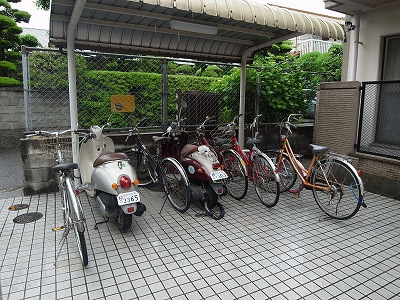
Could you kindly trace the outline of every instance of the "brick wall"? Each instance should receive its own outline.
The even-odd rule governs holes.
[[[24,105],[23,88],[10,88],[0,87],[0,148],[11,148],[18,147],[22,132],[25,130],[25,122]]]
[[[358,118],[360,95],[360,82],[334,82],[330,83],[321,83],[319,87],[317,95],[318,99],[315,117],[314,136],[314,144],[329,146],[330,151],[345,155],[355,156],[358,160],[356,167],[362,170],[363,174],[362,178],[367,192],[371,192],[392,198],[400,200],[400,160],[390,159],[378,156],[355,152],[355,148],[358,124]]]
[[[314,138],[316,144],[328,146],[330,151],[346,155],[354,153],[354,146],[356,142],[356,137],[358,118],[360,91],[359,93],[360,82],[330,82],[320,84],[318,89],[317,96],[318,100],[316,105]]]

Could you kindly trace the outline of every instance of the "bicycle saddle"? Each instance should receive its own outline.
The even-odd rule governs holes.
[[[254,138],[252,138],[248,137],[245,144],[247,145],[245,146],[251,146],[255,144],[258,144],[262,141],[261,140]]]
[[[96,159],[93,164],[93,167],[95,167],[103,163],[108,161],[119,160],[129,159],[127,154],[120,152],[116,152],[118,153],[111,152],[113,153],[109,153],[103,154]]]
[[[61,163],[63,164],[58,164],[52,167],[52,170],[55,174],[56,173],[63,170],[77,169],[78,168],[78,164],[76,163]]]
[[[230,143],[230,139],[216,139],[215,141],[215,145],[219,147],[223,145],[228,144]]]
[[[327,151],[328,149],[328,147],[326,146],[320,146],[312,144],[310,144],[309,147],[310,148],[312,153],[314,154],[315,153],[322,153]]]

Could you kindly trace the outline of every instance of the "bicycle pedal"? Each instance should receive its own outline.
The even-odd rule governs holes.
[[[66,227],[62,226],[60,227],[56,227],[51,230],[54,232],[59,231],[65,228]]]

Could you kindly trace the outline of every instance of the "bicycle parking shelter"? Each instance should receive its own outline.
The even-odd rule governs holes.
[[[239,113],[245,114],[246,65],[251,59],[255,51],[304,34],[318,35],[325,39],[345,40],[345,32],[340,24],[323,16],[306,14],[302,12],[249,0],[120,0],[116,1],[102,0],[82,0],[72,1],[54,0],[51,4],[49,42],[50,46],[67,49],[71,124],[71,129],[78,129],[76,77],[74,50],[89,50],[192,59],[241,64],[241,72]],[[244,117],[239,120],[239,144],[244,145]],[[72,145],[75,149],[72,153],[76,153],[77,145]]]

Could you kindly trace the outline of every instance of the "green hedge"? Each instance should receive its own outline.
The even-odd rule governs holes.
[[[132,72],[100,71],[90,71],[85,74],[86,80],[85,79],[84,89],[79,89],[78,96],[79,101],[78,105],[80,118],[79,122],[80,126],[87,127],[93,124],[104,124],[109,116],[111,108],[110,103],[111,95],[119,94],[135,96],[136,109],[130,121],[123,120],[127,116],[113,116],[113,122],[118,122],[118,126],[128,126],[140,119],[145,117],[153,123],[152,125],[162,125],[162,75],[154,73]],[[168,105],[169,115],[173,117],[175,110],[175,95],[177,91],[190,91],[194,90],[203,91],[210,91],[212,83],[216,80],[215,78],[201,77],[182,75],[170,75],[168,78]]]

